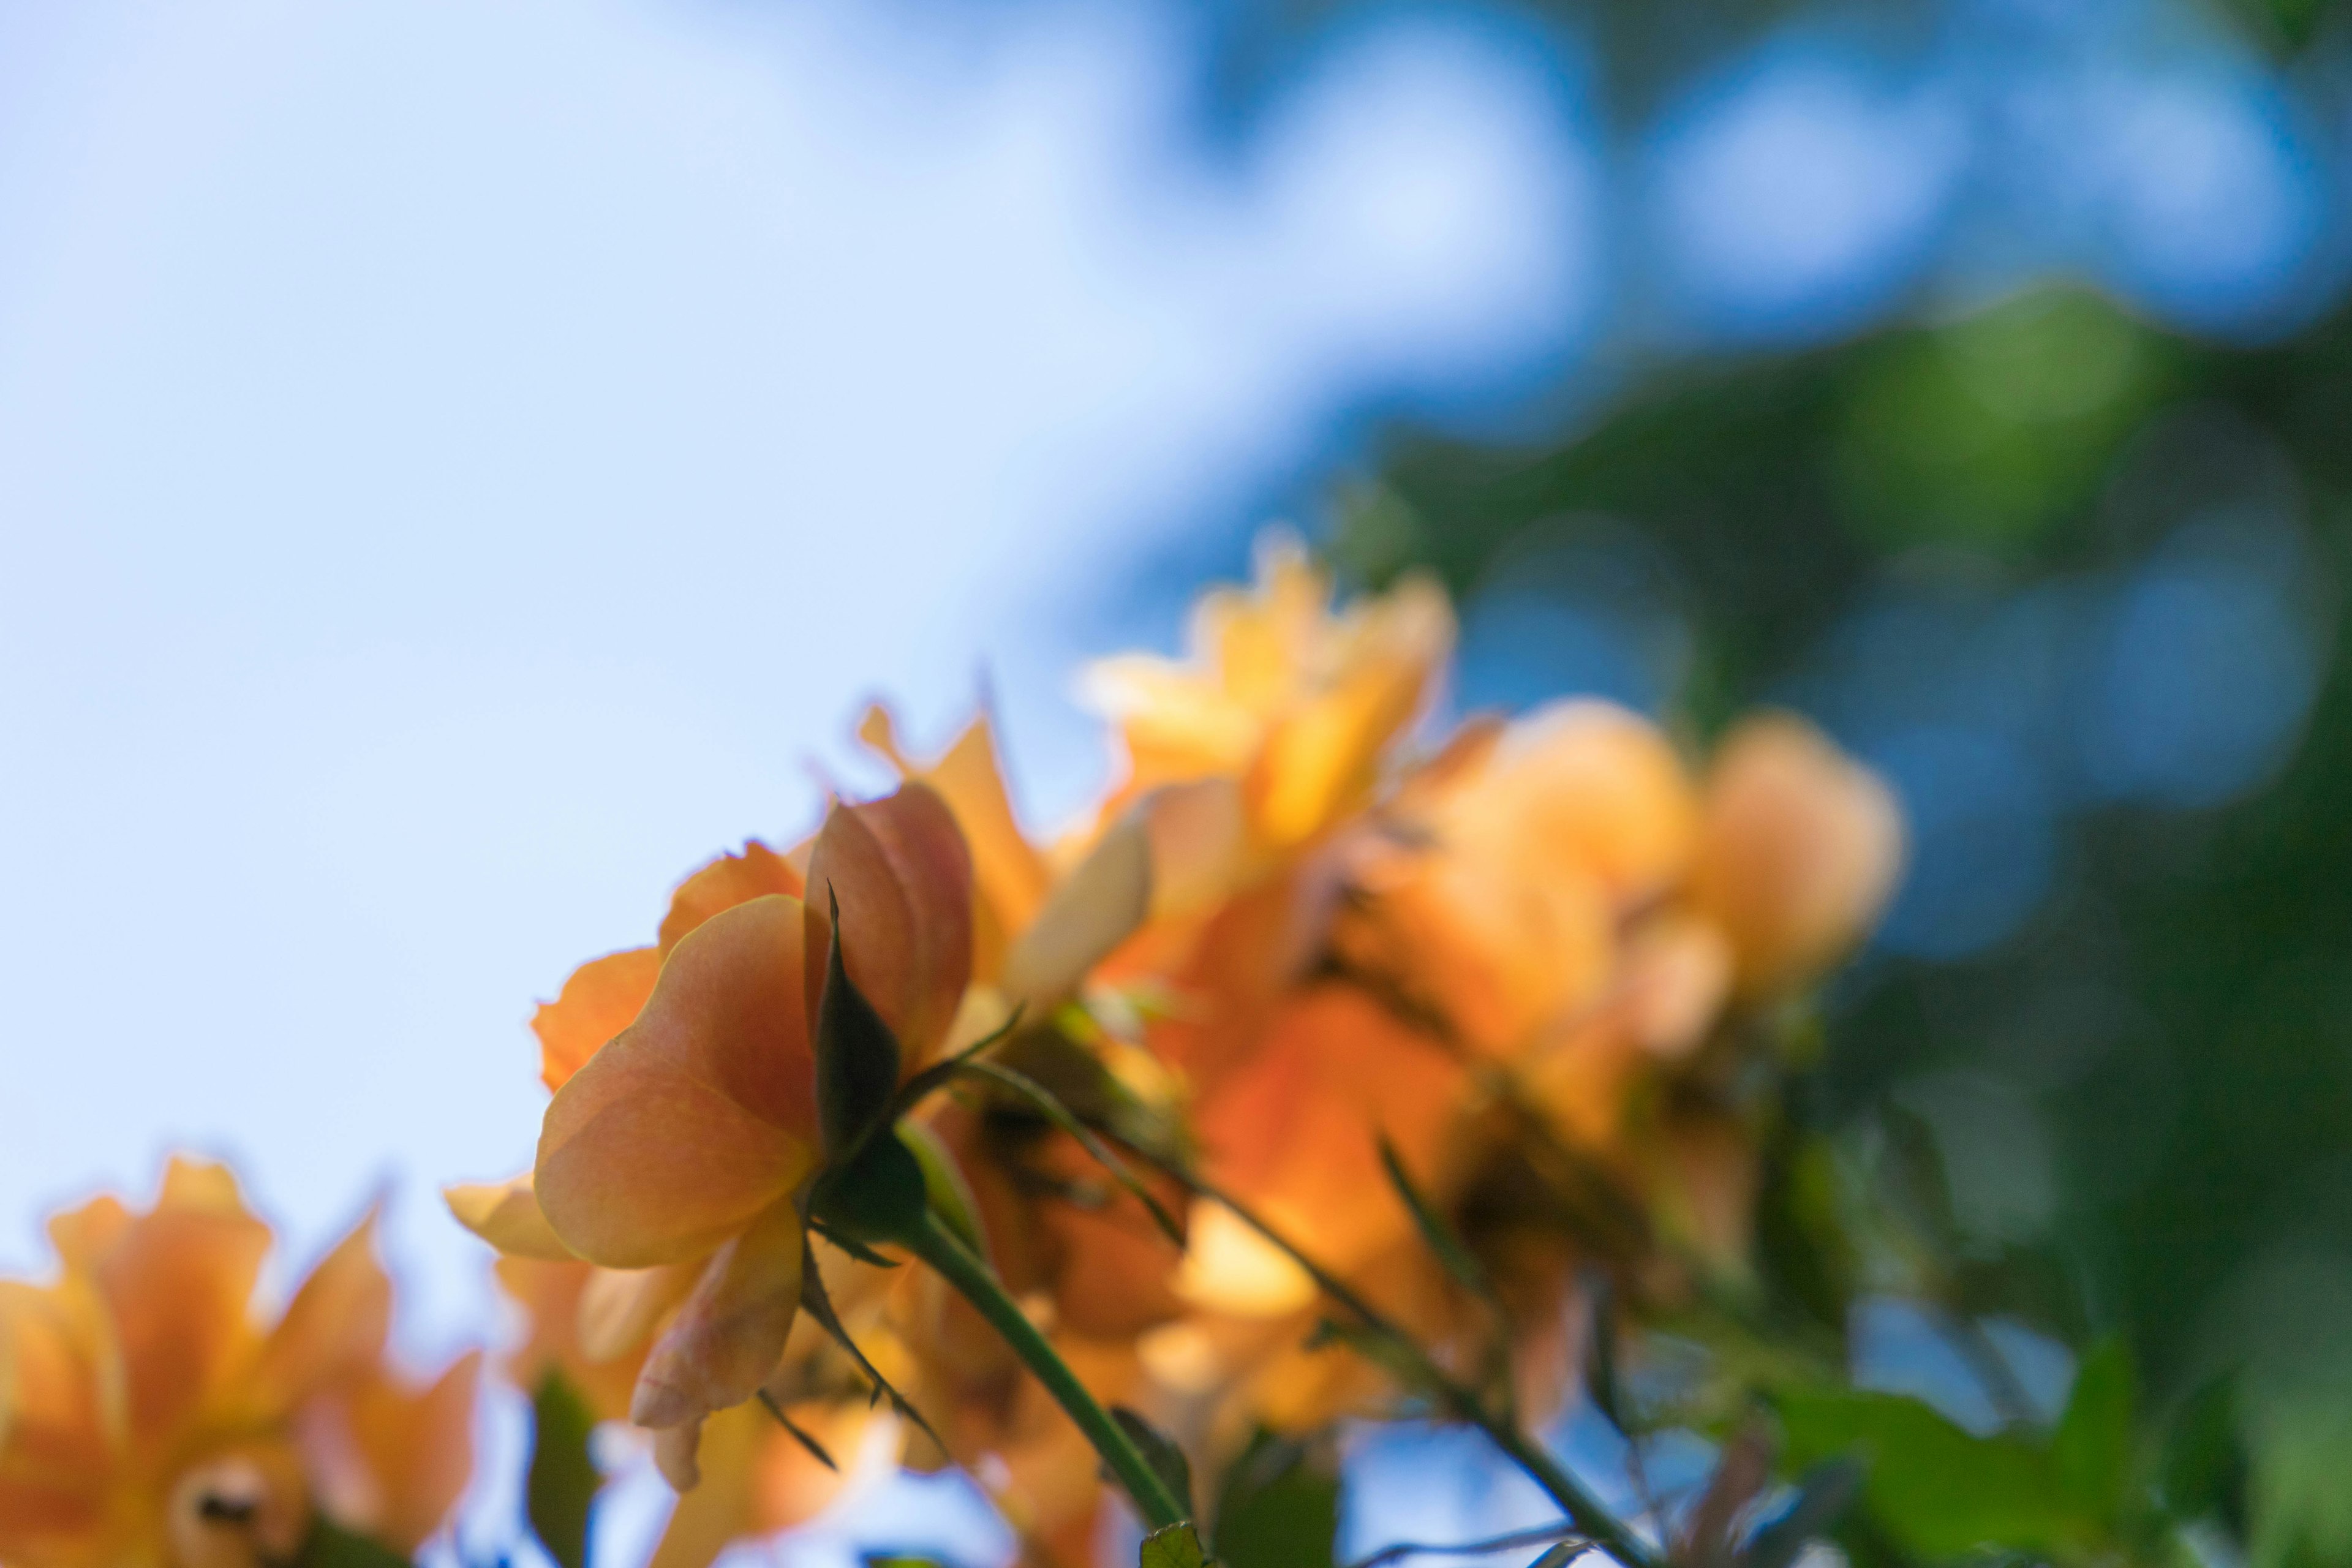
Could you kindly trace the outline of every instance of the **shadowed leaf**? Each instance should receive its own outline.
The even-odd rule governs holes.
[[[1230,1568],[1329,1568],[1334,1562],[1340,1501],[1340,1479],[1335,1466],[1320,1462],[1300,1443],[1269,1433],[1260,1433],[1227,1474],[1215,1514],[1215,1542],[1221,1561]]]
[[[1142,1415],[1123,1405],[1113,1405],[1109,1413],[1171,1494],[1183,1502],[1188,1510],[1194,1506],[1190,1463],[1180,1447]]]
[[[898,1092],[900,1053],[898,1042],[879,1015],[847,975],[844,955],[838,900],[828,887],[832,918],[824,985],[820,1003],[815,1050],[818,1099],[824,1154],[830,1163],[851,1156],[886,1116]]]
[[[562,1372],[551,1370],[541,1383],[532,1399],[533,1437],[526,1486],[527,1514],[534,1534],[561,1568],[584,1568],[588,1559],[590,1516],[604,1479],[591,1458],[590,1444],[595,1416]]]

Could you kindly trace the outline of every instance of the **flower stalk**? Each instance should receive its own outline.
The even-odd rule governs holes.
[[[1138,1150],[1158,1168],[1177,1179],[1196,1194],[1218,1204],[1297,1264],[1319,1288],[1404,1363],[1412,1376],[1454,1417],[1475,1426],[1560,1506],[1574,1526],[1627,1568],[1664,1568],[1662,1556],[1513,1421],[1492,1410],[1486,1401],[1439,1366],[1414,1337],[1397,1325],[1248,1205],[1172,1161],[1161,1160]]]
[[[1190,1505],[1176,1496],[1113,1416],[1088,1391],[984,1263],[933,1209],[926,1206],[920,1224],[894,1237],[937,1272],[989,1321],[1081,1430],[1131,1498],[1149,1531],[1185,1522],[1191,1516]]]

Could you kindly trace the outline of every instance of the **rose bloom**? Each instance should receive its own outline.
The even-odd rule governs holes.
[[[604,1271],[583,1289],[581,1336],[593,1360],[620,1358],[651,1338],[632,1385],[629,1420],[654,1431],[662,1470],[681,1490],[695,1485],[703,1420],[751,1400],[782,1361],[798,1313],[805,1243],[800,1206],[821,1160],[813,1035],[833,929],[824,900],[837,899],[849,973],[899,1041],[905,1071],[916,1070],[948,1034],[971,966],[971,860],[952,817],[930,788],[914,784],[878,802],[834,807],[803,857],[781,857],[759,845],[710,864],[679,887],[656,946],[614,954],[583,967],[536,1020],[551,1100],[533,1173],[500,1186],[452,1188],[450,1203],[458,1218],[511,1257],[583,1260]]]
[[[252,1297],[272,1235],[244,1205],[233,1176],[220,1165],[173,1159],[153,1207],[142,1214],[103,1196],[49,1222],[60,1271],[50,1284],[0,1283],[0,1559],[15,1568],[250,1568],[292,1556],[321,1517],[406,1556],[438,1529],[468,1479],[478,1355],[465,1355],[429,1385],[415,1388],[384,1364],[393,1290],[374,1252],[373,1215],[324,1258],[273,1321],[257,1318]]]

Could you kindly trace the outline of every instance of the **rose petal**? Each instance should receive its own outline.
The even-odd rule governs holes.
[[[614,1361],[590,1361],[578,1342],[582,1300],[591,1279],[606,1272],[578,1259],[556,1262],[502,1256],[494,1266],[502,1290],[526,1311],[530,1326],[530,1339],[506,1360],[507,1379],[524,1390],[536,1390],[550,1372],[561,1372],[580,1394],[597,1420],[625,1420],[640,1361],[625,1355]]]
[[[1271,848],[1288,848],[1306,843],[1370,800],[1386,747],[1419,711],[1435,669],[1451,646],[1454,621],[1444,592],[1432,582],[1413,578],[1364,608],[1350,631],[1339,678],[1271,730],[1247,779],[1254,822],[1262,841]]]
[[[700,1260],[637,1270],[594,1269],[578,1296],[575,1321],[579,1355],[589,1363],[605,1363],[643,1352],[661,1319],[691,1291],[701,1276],[707,1260]]]
[[[813,1061],[803,998],[805,915],[798,900],[772,894],[720,913],[692,932],[675,949],[642,1016],[559,1089],[543,1123],[534,1184],[541,1207],[562,1242],[583,1258],[613,1268],[641,1268],[687,1259],[715,1247],[797,1185],[812,1167],[817,1138]]]
[[[583,964],[567,979],[556,1001],[538,1005],[531,1026],[541,1043],[542,1080],[551,1090],[560,1089],[598,1049],[634,1022],[653,991],[662,965],[661,952],[650,947],[615,952]]]
[[[255,1372],[252,1398],[272,1414],[288,1414],[317,1390],[373,1370],[382,1356],[391,1322],[392,1287],[375,1250],[376,1211],[373,1210],[317,1267],[300,1287],[266,1343]]]
[[[1682,877],[1690,862],[1697,826],[1696,796],[1676,752],[1655,725],[1629,710],[1596,700],[1573,700],[1551,705],[1512,725],[1485,766],[1453,792],[1436,824],[1442,840],[1461,852],[1522,868],[1522,875],[1597,878],[1622,906],[1643,902]]]
[[[795,1205],[782,1200],[719,1249],[648,1357],[632,1400],[631,1421],[654,1428],[671,1427],[750,1400],[780,1360],[799,1303],[803,1254],[803,1222]]]
[[[800,873],[783,858],[758,840],[748,840],[741,854],[723,854],[697,870],[677,887],[658,933],[659,951],[667,955],[687,934],[717,914],[758,897],[775,894],[802,897],[804,890]]]
[[[503,1184],[455,1184],[443,1190],[445,1201],[458,1222],[505,1256],[563,1262],[574,1257],[552,1229],[538,1202],[530,1172]]]
[[[430,1385],[415,1389],[386,1376],[371,1376],[324,1407],[311,1430],[314,1468],[333,1467],[325,1451],[340,1450],[341,1465],[357,1467],[341,1489],[328,1488],[324,1505],[345,1527],[362,1531],[405,1558],[439,1529],[472,1476],[472,1433],[481,1357],[476,1351],[461,1357]]]
[[[133,1216],[91,1260],[90,1278],[109,1312],[121,1358],[128,1429],[136,1446],[172,1441],[230,1364],[252,1348],[249,1305],[260,1266],[271,1242],[268,1229],[257,1218],[204,1201]]]
[[[40,1561],[42,1542],[95,1531],[103,1521],[113,1456],[107,1404],[101,1394],[105,1357],[104,1331],[88,1294],[0,1280],[0,1560]]]
[[[1811,725],[1788,715],[1769,715],[1746,721],[1725,740],[1710,771],[1696,882],[1696,901],[1727,932],[1738,954],[1740,988],[1752,995],[1808,980],[1853,944],[1881,911],[1896,881],[1904,854],[1904,823],[1892,794],[1876,775],[1851,760]]]
[[[937,790],[956,818],[971,852],[976,890],[1005,931],[1025,928],[1045,897],[1052,879],[1045,861],[1020,827],[999,763],[990,717],[984,712],[973,721],[941,756],[930,764],[917,763],[901,748],[889,710],[878,705],[870,708],[858,731],[860,738],[887,759],[905,780],[925,782]]]
[[[1014,941],[1004,960],[1000,984],[1008,1001],[1036,1006],[1070,995],[1091,970],[1141,923],[1151,907],[1153,858],[1151,837],[1145,813],[1132,810],[1118,818],[1058,886],[1031,925]]]
[[[653,1447],[657,1471],[680,1494],[690,1494],[699,1489],[702,1476],[699,1461],[704,1423],[699,1419],[655,1431]]]
[[[898,1037],[907,1071],[919,1066],[944,1036],[971,976],[972,947],[971,859],[953,816],[934,790],[912,782],[881,801],[835,806],[818,835],[808,869],[814,933],[822,941],[827,893],[839,900],[847,965],[853,980]],[[822,973],[823,947],[813,942],[809,957],[813,976]],[[812,981],[807,1004],[813,1011],[820,985]]]

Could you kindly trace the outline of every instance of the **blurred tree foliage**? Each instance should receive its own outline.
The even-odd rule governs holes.
[[[1831,1006],[1824,1048],[1794,1089],[1763,1234],[1765,1292],[1781,1309],[1844,1332],[1856,1297],[1881,1290],[1927,1298],[1963,1323],[2005,1313],[2086,1351],[2108,1334],[2128,1345],[2141,1387],[2132,1449],[2168,1511],[2245,1543],[2259,1563],[2352,1562],[2352,660],[2332,634],[2352,536],[2352,314],[2268,347],[2217,347],[2133,320],[2086,292],[2032,293],[1947,324],[1907,327],[1809,353],[1673,370],[1555,443],[1499,448],[1418,435],[1394,438],[1376,478],[1347,497],[1333,552],[1370,584],[1426,566],[1466,601],[1500,582],[1542,593],[1554,579],[1522,573],[1529,550],[1604,519],[1665,562],[1690,650],[1668,712],[1696,726],[1786,692],[1856,609],[1891,587],[1958,578],[1981,594],[2018,594],[2133,568],[2195,518],[2259,488],[2296,516],[2308,542],[2301,580],[2326,653],[2307,729],[2288,763],[2254,792],[2208,808],[2093,803],[2063,816],[2060,876],[2020,931],[1957,959],[1879,955]],[[1985,1163],[1950,1146],[1909,1088],[1952,1074],[2001,1088],[2048,1131],[2056,1193],[2027,1226],[1981,1221]],[[1825,1453],[1874,1417],[1844,1405],[1800,1415]],[[2015,1546],[2061,1551],[2067,1517],[2053,1502]],[[1847,1543],[1864,1556],[1908,1553],[1885,1538]],[[1942,1542],[1916,1504],[1916,1551]],[[2019,1450],[2021,1475],[2063,1464]]]

